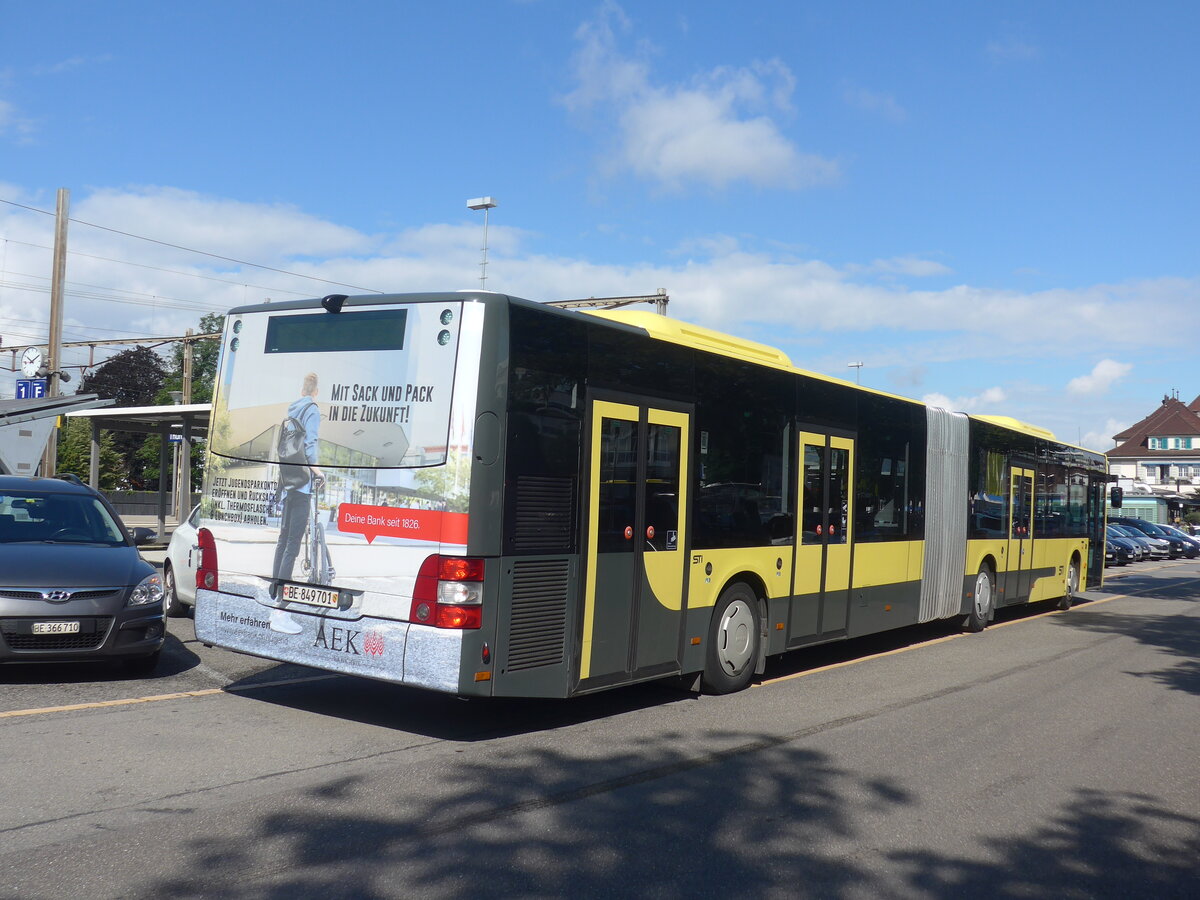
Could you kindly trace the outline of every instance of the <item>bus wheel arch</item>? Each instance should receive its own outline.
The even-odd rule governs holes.
[[[994,618],[996,590],[996,572],[995,565],[990,556],[984,558],[980,563],[974,583],[964,627],[971,632],[979,632],[985,629],[988,623]]]
[[[743,576],[732,578],[722,590],[714,607],[709,625],[704,668],[700,683],[706,692],[718,694],[734,693],[748,686],[756,673],[761,670],[765,643],[762,636],[764,613],[762,606],[762,594],[752,586],[754,579]]]

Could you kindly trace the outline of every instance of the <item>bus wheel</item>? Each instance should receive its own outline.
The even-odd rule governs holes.
[[[980,632],[985,629],[992,616],[994,601],[994,576],[989,566],[985,562],[979,570],[975,582],[972,606],[964,624],[966,629],[971,632]]]
[[[714,608],[710,629],[702,685],[708,693],[723,694],[738,691],[748,686],[753,677],[759,654],[761,636],[758,599],[754,592],[744,583],[734,583],[723,592]]]
[[[1080,573],[1078,560],[1072,559],[1068,571],[1065,589],[1065,594],[1058,600],[1057,608],[1061,610],[1067,610],[1071,608],[1080,583]]]

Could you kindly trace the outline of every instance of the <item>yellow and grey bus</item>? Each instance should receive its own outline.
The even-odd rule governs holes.
[[[485,291],[327,298],[241,307],[227,315],[201,502],[196,630],[202,641],[259,656],[466,696],[566,697],[667,676],[694,677],[709,692],[730,692],[747,686],[771,654],[935,620],[960,618],[969,630],[982,630],[1000,607],[1046,600],[1067,608],[1078,591],[1099,585],[1103,570],[1105,459],[1014,419],[957,413],[799,369],[779,350],[646,312],[575,312]]]

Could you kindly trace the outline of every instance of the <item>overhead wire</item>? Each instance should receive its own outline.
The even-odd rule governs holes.
[[[346,287],[371,293],[384,293],[383,291],[303,274],[218,254],[168,242],[69,217],[68,221],[77,224],[166,247],[255,268],[335,286]],[[31,211],[53,216],[56,213],[1,198],[0,203],[6,204]]]
[[[210,303],[169,297],[81,282],[68,282],[64,287],[65,293],[73,298],[151,307],[224,314],[231,306],[216,308]],[[247,261],[156,239],[79,219],[68,218],[69,222],[107,232],[210,258],[319,283],[375,293],[382,291]],[[252,284],[96,255],[69,249],[67,254],[218,282],[245,289],[249,288],[305,297],[305,292]],[[35,283],[22,283],[0,278],[0,288],[39,293],[50,293],[47,277],[5,270],[0,274],[35,279]],[[49,216],[55,213],[0,197],[0,203]],[[9,241],[38,249],[50,250],[54,248],[5,237],[5,266],[7,262],[7,245]],[[137,334],[131,331],[88,326],[88,332],[101,331],[118,334]],[[19,331],[11,334],[25,337],[32,342],[41,339],[42,335]],[[9,319],[13,323],[39,325],[37,321]],[[114,352],[90,367],[96,367],[118,354]],[[80,328],[68,326],[65,330],[80,332]],[[147,343],[153,343],[157,338],[148,336]],[[113,293],[127,295],[126,297],[112,296]],[[78,365],[79,369],[87,369],[88,365]],[[93,289],[89,291],[78,290],[82,287]]]
[[[92,254],[68,248],[68,255],[92,259],[155,271],[213,281],[237,287],[248,288],[282,294],[291,294],[301,297],[308,297],[311,293],[232,280],[214,276],[140,263]],[[52,252],[53,247],[21,241],[11,238],[4,238],[4,240],[20,245]]]

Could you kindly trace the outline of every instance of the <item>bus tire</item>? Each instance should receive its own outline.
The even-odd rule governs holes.
[[[758,598],[753,590],[743,582],[736,582],[723,591],[714,608],[710,626],[702,686],[707,693],[726,694],[741,690],[748,686],[753,678],[760,651],[761,628]]]
[[[1057,603],[1058,610],[1067,610],[1071,608],[1074,602],[1080,581],[1080,568],[1078,558],[1073,558],[1069,566],[1067,576],[1064,595],[1060,597]]]
[[[983,562],[976,577],[970,610],[964,622],[964,626],[968,631],[977,633],[983,631],[993,616],[995,591],[995,577],[990,566]]]

